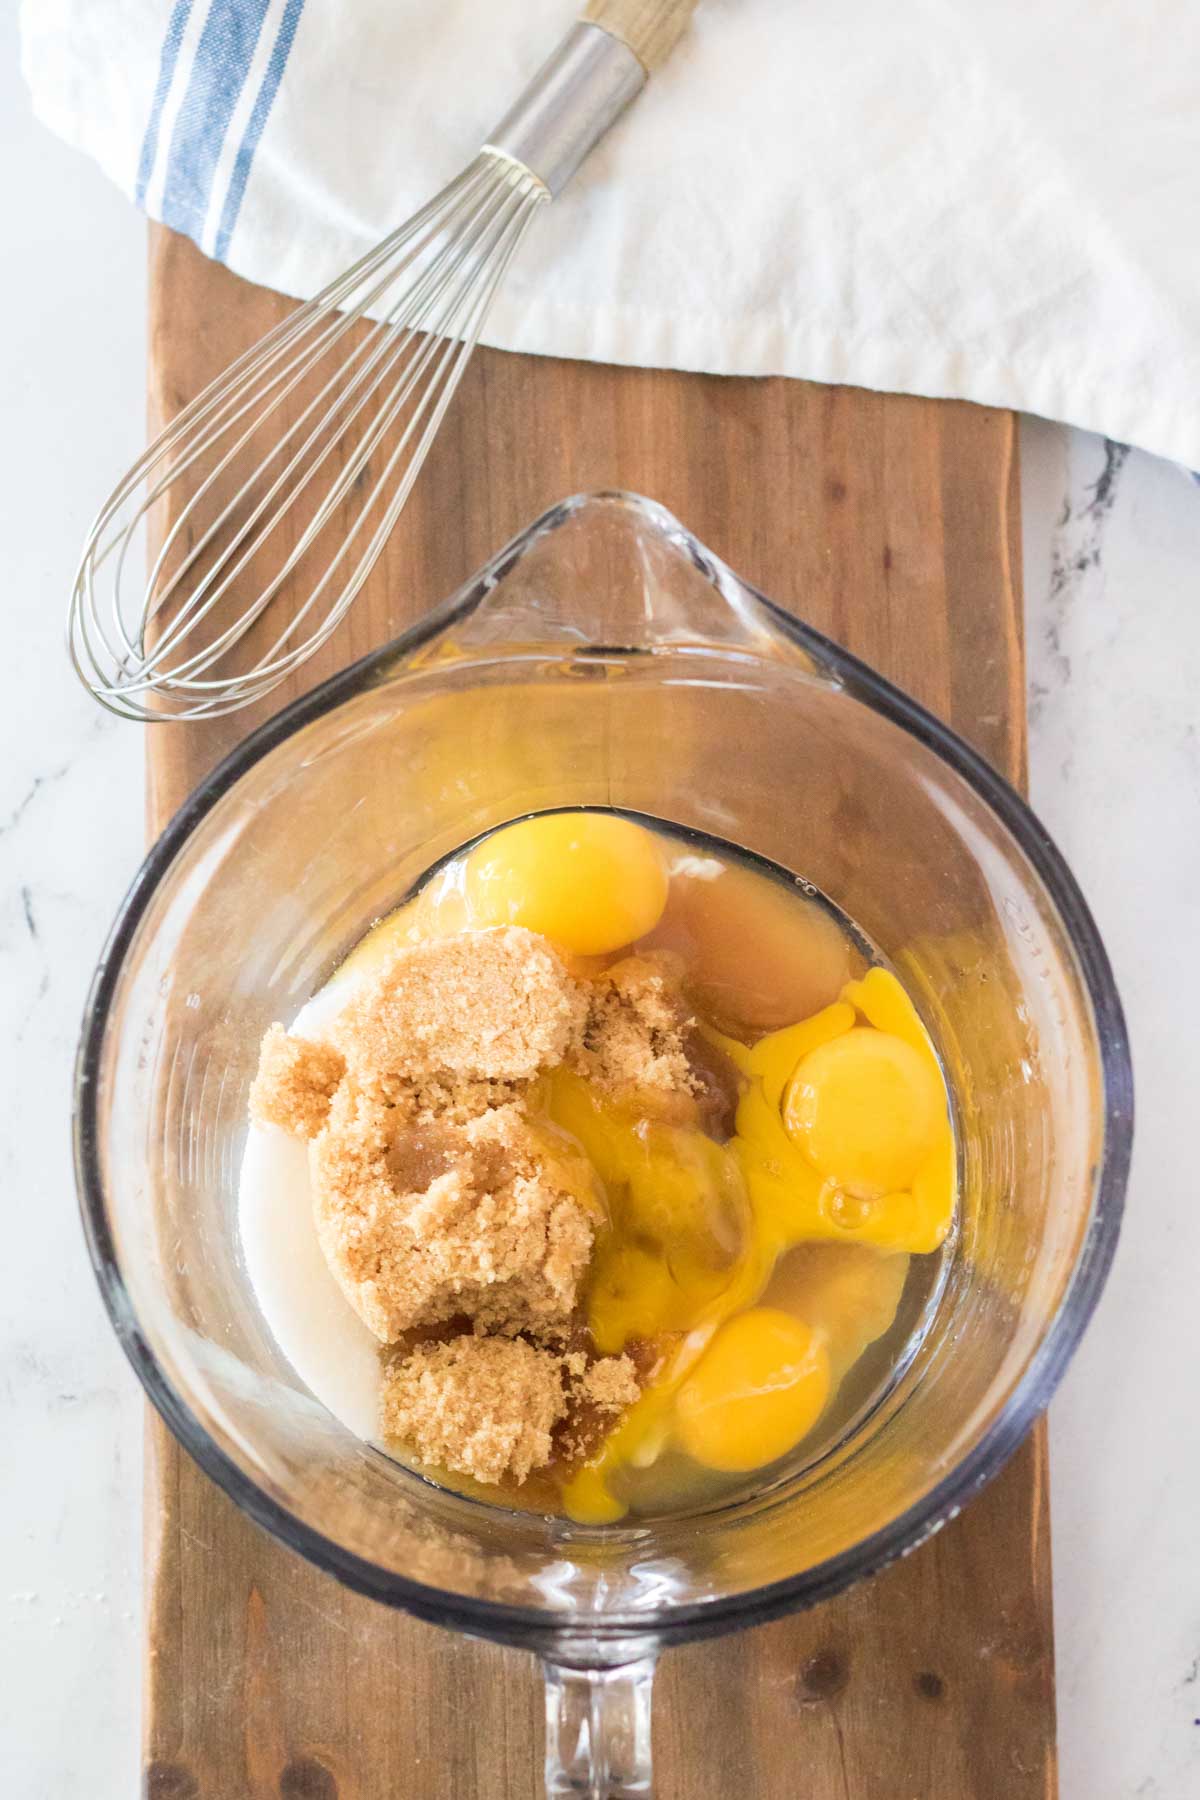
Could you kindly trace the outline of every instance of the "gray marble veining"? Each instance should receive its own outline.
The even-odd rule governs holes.
[[[1133,1042],[1137,1111],[1134,1163],[1120,1248],[1106,1294],[1051,1413],[1051,1505],[1063,1800],[1177,1800],[1200,1791],[1200,1700],[1195,1675],[1200,1646],[1200,1567],[1196,1531],[1200,1446],[1194,1375],[1200,1342],[1194,1284],[1200,1265],[1200,1218],[1192,1160],[1200,1000],[1200,490],[1178,469],[1087,437],[1032,423],[1025,432],[1026,571],[1033,801],[1068,856],[1097,915],[1121,988]]]

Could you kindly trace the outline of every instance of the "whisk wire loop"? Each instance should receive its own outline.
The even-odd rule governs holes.
[[[548,192],[527,168],[485,150],[428,205],[244,354],[181,412],[137,461],[96,517],[77,574],[70,608],[69,645],[75,669],[104,705],[127,718],[211,717],[236,709],[265,694],[326,641],[354,600],[401,512],[475,346],[505,271]],[[157,510],[182,495],[149,559],[149,573],[131,594],[130,565]],[[294,596],[287,618],[265,641],[256,626],[288,583]],[[254,567],[271,542],[288,544],[283,554]],[[336,543],[323,559],[320,539],[336,527]]]
[[[366,581],[412,489],[485,325],[496,293],[538,210],[557,194],[637,92],[682,28],[694,0],[589,0],[589,10],[546,61],[474,160],[431,201],[244,353],[168,423],[104,503],[88,535],[71,594],[68,633],[70,658],[81,680],[110,712],[144,721],[219,717],[266,695],[328,641]],[[148,575],[134,575],[149,545]]]

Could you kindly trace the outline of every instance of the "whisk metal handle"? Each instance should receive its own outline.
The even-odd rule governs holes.
[[[583,16],[554,51],[484,145],[484,150],[521,166],[537,178],[552,198],[561,192],[576,170],[679,40],[697,0],[591,0]]]
[[[484,151],[513,162],[537,177],[552,198],[558,195],[599,140],[645,84],[648,75],[634,52],[621,40],[596,25],[577,23],[553,52],[483,146]]]

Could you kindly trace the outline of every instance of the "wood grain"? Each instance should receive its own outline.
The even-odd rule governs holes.
[[[663,63],[687,28],[696,5],[696,0],[590,0],[582,15],[583,20],[598,25],[627,45],[634,53],[647,71],[651,72]]]
[[[397,630],[457,585],[538,511],[572,491],[620,485],[660,499],[742,574],[904,684],[1017,780],[1025,770],[1015,420],[1004,411],[796,383],[609,368],[485,352],[477,356],[397,532],[349,620],[304,674],[307,686]],[[351,1595],[255,1530],[150,1419],[146,1482],[146,1795],[170,1800],[530,1800],[540,1781],[542,1696],[530,1659],[444,1633]],[[1040,1426],[1002,1475],[947,1529],[904,1562],[811,1614],[667,1655],[658,1676],[655,1734],[659,1800],[1051,1800],[1056,1791],[1045,1437]],[[164,420],[288,306],[206,261],[184,240],[158,228],[151,243],[151,422]],[[198,726],[154,728],[149,736],[149,820],[158,830],[203,772],[257,720],[243,715]]]

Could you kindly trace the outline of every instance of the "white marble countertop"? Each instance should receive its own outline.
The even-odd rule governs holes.
[[[0,1285],[0,1441],[6,1447],[0,1497],[0,1694],[0,1792],[17,1800],[120,1800],[137,1792],[141,1395],[101,1312],[77,1223],[66,1126],[73,1049],[84,993],[107,924],[142,851],[140,734],[102,715],[73,684],[60,644],[63,598],[91,504],[140,445],[145,228],[100,174],[33,124],[16,73],[13,21],[0,22],[0,165],[21,172],[6,197],[7,279],[0,293],[1,578],[17,655],[0,720],[0,1081],[6,1104],[0,1153],[8,1226]],[[1138,1135],[1124,1236],[1100,1311],[1051,1411],[1052,1511],[1062,1800],[1181,1800],[1200,1791],[1200,1447],[1195,1372],[1200,1351],[1200,1213],[1188,1149],[1200,1055],[1200,488],[1175,468],[1054,426],[1031,421],[1022,443],[1033,801],[1076,869],[1111,951],[1131,1025],[1138,1086]]]

